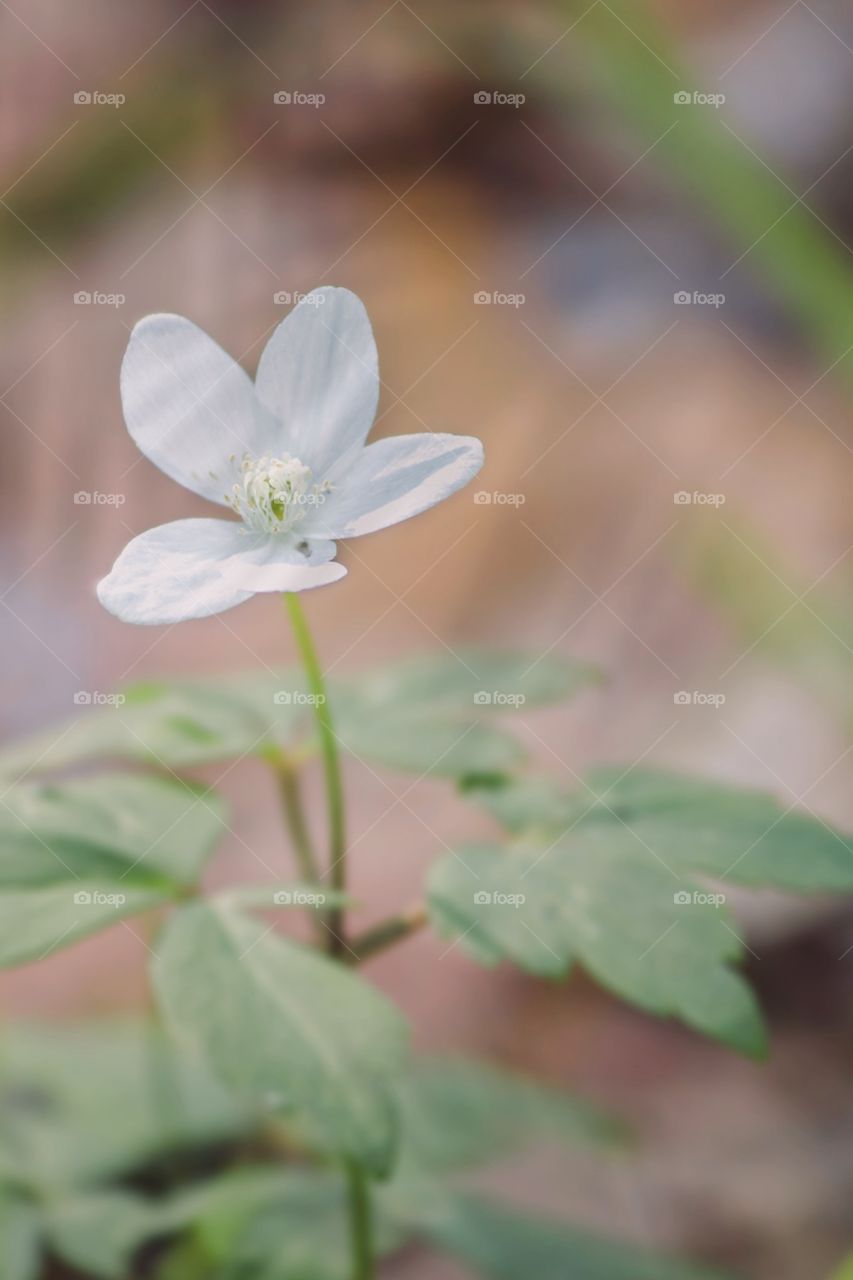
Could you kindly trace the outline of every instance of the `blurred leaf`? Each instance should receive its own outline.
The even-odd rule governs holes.
[[[405,1077],[401,1091],[402,1130],[405,1153],[422,1169],[442,1174],[490,1162],[540,1139],[584,1145],[611,1146],[625,1139],[625,1130],[619,1123],[590,1104],[533,1079],[474,1060],[428,1059],[417,1063]]]
[[[552,655],[538,660],[532,654],[504,654],[465,649],[458,654],[444,653],[384,664],[359,676],[356,681],[336,683],[333,694],[335,726],[343,745],[355,755],[398,770],[454,778],[470,774],[503,773],[517,764],[523,754],[515,738],[483,720],[497,714],[507,714],[568,698],[580,688],[600,678],[592,666]]]
[[[379,1175],[389,1171],[398,1131],[391,1085],[404,1057],[406,1029],[395,1008],[361,979],[330,960],[274,934],[270,928],[227,907],[197,903],[178,911],[166,925],[151,971],[158,999],[176,1035],[197,1045],[223,1079],[244,1095],[280,1111],[295,1110],[322,1149],[348,1155]]]
[[[831,1280],[853,1280],[853,1253],[843,1261],[838,1269],[832,1273]]]
[[[653,162],[674,171],[703,209],[731,234],[734,260],[740,248],[747,267],[755,263],[808,332],[828,364],[850,375],[853,370],[853,312],[849,304],[853,281],[846,250],[792,190],[797,180],[778,175],[723,126],[724,113],[674,105],[674,93],[697,83],[697,72],[684,69],[665,29],[648,5],[632,0],[613,0],[589,7],[580,0],[560,0],[558,12],[570,25],[578,54],[573,63],[574,74],[567,75],[564,57],[541,58],[534,77],[553,86],[554,92],[563,96],[569,84],[575,95],[581,82],[618,111],[620,123],[637,136],[639,149],[654,146]]]
[[[207,1259],[206,1280],[347,1280],[351,1273],[345,1191],[341,1175],[309,1169],[292,1169],[270,1166],[233,1172],[179,1195],[173,1203],[172,1216],[191,1226],[196,1251]],[[404,1232],[379,1216],[376,1245],[380,1256],[400,1245]]]
[[[453,937],[480,962],[490,965],[507,958],[539,977],[562,978],[576,959],[607,988],[650,1013],[672,1016],[747,1053],[760,1056],[765,1047],[763,1025],[753,995],[741,978],[725,966],[741,956],[741,943],[723,909],[697,900],[685,905],[678,901],[684,883],[624,831],[614,828],[606,831],[585,829],[556,841],[543,840],[506,848],[497,845],[469,847],[434,864],[429,882],[429,906],[434,927],[444,936]]]
[[[87,1275],[110,1280],[123,1280],[130,1272],[130,1266],[135,1253],[151,1238],[168,1232],[169,1221],[158,1208],[136,1194],[121,1190],[107,1190],[71,1196],[48,1205],[45,1212],[44,1229],[53,1251],[61,1258]]]
[[[38,1210],[33,1203],[0,1186],[0,1256],[3,1280],[37,1280],[41,1273],[41,1248]]]
[[[194,884],[225,825],[224,803],[214,792],[159,778],[111,774],[88,777],[53,785],[20,784],[5,792],[0,808],[0,886],[30,886],[82,879],[129,880],[154,885]]]
[[[140,1023],[110,1022],[74,1026],[13,1026],[4,1030],[0,1054],[0,1171],[38,1189],[67,1188],[129,1173],[163,1154],[220,1143],[242,1135],[255,1121],[227,1095],[202,1064],[187,1056],[178,1057],[170,1042]]]
[[[475,792],[491,813],[513,833],[537,830],[553,837],[566,830],[577,837],[588,831],[612,839],[616,848],[632,849],[638,859],[657,862],[674,873],[697,872],[751,886],[770,886],[794,892],[853,892],[853,839],[816,817],[781,804],[772,794],[742,789],[720,782],[644,768],[602,767],[588,773],[583,789],[569,793],[549,778],[516,779],[506,787]]]
[[[511,1209],[506,1205],[468,1197],[460,1197],[444,1221],[430,1224],[429,1235],[437,1244],[492,1280],[517,1280],[521,1277],[533,1277],[537,1280],[724,1280],[719,1272],[653,1255],[640,1247],[598,1239],[557,1221],[533,1217]]]

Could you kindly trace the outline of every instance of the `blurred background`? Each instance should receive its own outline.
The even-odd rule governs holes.
[[[470,0],[314,1],[162,0],[126,7],[99,0],[11,0],[0,7],[0,412],[4,421],[0,545],[5,740],[72,715],[75,695],[155,673],[216,671],[292,660],[291,641],[276,601],[260,596],[233,613],[167,630],[125,627],[99,608],[93,587],[132,534],[206,508],[139,457],[122,424],[117,372],[131,326],[151,310],[189,315],[252,371],[269,332],[304,291],[323,284],[347,285],[364,299],[376,328],[383,382],[377,434],[445,429],[482,436],[488,459],[478,484],[417,521],[344,547],[345,583],[308,601],[328,669],[346,671],[402,653],[478,642],[573,654],[600,663],[609,680],[563,709],[518,717],[532,759],[567,782],[591,762],[655,762],[763,787],[830,820],[852,825],[853,643],[851,504],[853,13],[842,1]],[[738,904],[775,1047],[762,1068],[618,1004],[579,977],[554,989],[509,972],[487,973],[426,934],[370,965],[370,975],[410,1011],[420,1046],[475,1050],[589,1094],[631,1118],[642,1141],[630,1159],[581,1158],[557,1178],[545,1152],[499,1175],[520,1199],[626,1238],[691,1251],[757,1280],[824,1277],[853,1237],[852,913],[752,892]],[[446,787],[349,766],[355,887],[378,917],[411,898],[444,838],[477,834],[479,820]],[[131,924],[0,980],[6,1015],[62,1017],[142,1005],[146,949]],[[230,798],[235,837],[215,868],[225,880],[258,849],[283,848],[270,782],[255,763],[209,774]],[[411,1280],[455,1277],[450,1263],[411,1262]]]

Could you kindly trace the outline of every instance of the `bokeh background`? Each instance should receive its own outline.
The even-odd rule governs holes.
[[[561,709],[518,717],[532,760],[568,782],[590,762],[657,762],[762,786],[831,820],[853,824],[853,611],[850,607],[851,501],[853,14],[841,1],[469,0],[286,3],[282,0],[154,0],[133,7],[100,0],[0,2],[0,310],[2,727],[5,740],[72,715],[75,695],[153,673],[214,671],[290,660],[291,642],[275,599],[260,597],[223,617],[157,630],[127,628],[99,609],[93,585],[133,533],[205,508],[139,457],[122,425],[117,372],[131,325],[149,311],[177,311],[197,321],[252,370],[268,334],[298,295],[320,284],[348,285],[364,298],[375,325],[384,380],[377,433],[448,429],[483,437],[488,461],[477,486],[414,522],[346,546],[347,580],[307,600],[328,668],[349,671],[392,655],[477,642],[573,654],[602,664],[609,681]],[[705,1256],[756,1280],[823,1277],[853,1238],[852,914],[840,906],[752,893],[737,902],[751,950],[750,973],[771,1016],[774,1056],[761,1068],[619,1005],[579,977],[555,989],[507,972],[487,973],[425,934],[370,966],[371,976],[410,1011],[422,1047],[472,1048],[589,1094],[630,1117],[641,1139],[631,1157],[580,1159],[557,1174],[546,1151],[498,1175],[521,1199],[624,1237]],[[475,834],[478,820],[437,783],[374,773],[348,763],[355,888],[377,917],[413,897],[443,838]],[[5,1015],[64,1017],[143,1004],[145,944],[132,923],[0,980]],[[251,865],[253,847],[287,860],[269,781],[247,762],[221,777],[236,834],[215,868],[222,880]],[[412,1261],[407,1277],[453,1277],[450,1264]],[[679,705],[679,690],[724,697]]]

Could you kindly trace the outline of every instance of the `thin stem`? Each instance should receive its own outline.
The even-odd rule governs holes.
[[[347,1162],[345,1166],[348,1194],[353,1266],[352,1280],[372,1280],[375,1275],[374,1262],[373,1229],[373,1218],[368,1174],[355,1162]]]
[[[350,941],[351,950],[356,954],[353,963],[359,963],[412,934],[427,924],[428,918],[426,907],[418,903],[403,912],[376,925]]]
[[[283,753],[279,753],[273,762],[278,781],[283,810],[300,874],[307,883],[315,884],[320,882],[321,874],[305,817],[300,784],[299,775],[292,761]]]
[[[298,594],[286,593],[284,597],[310,691],[314,699],[314,708],[325,772],[330,846],[329,865],[331,886],[337,891],[345,892],[346,886],[344,801],[339,757],[325,685],[317,654]],[[328,915],[329,938],[328,943],[330,953],[340,955],[345,947],[343,932],[343,911],[335,907]]]

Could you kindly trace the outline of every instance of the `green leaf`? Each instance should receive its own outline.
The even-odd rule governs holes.
[[[765,885],[798,892],[853,891],[853,839],[818,818],[782,805],[770,794],[740,789],[723,783],[654,770],[607,767],[591,771],[582,790],[568,793],[548,779],[523,780],[477,793],[485,805],[511,832],[537,830],[556,833],[567,829],[606,832],[616,845],[635,848],[637,857],[655,857],[674,872],[693,871],[751,886]]]
[[[2,1253],[2,1274],[5,1280],[38,1280],[42,1269],[39,1218],[36,1206],[30,1201],[0,1186],[0,1249]]]
[[[674,1017],[755,1057],[765,1050],[763,1026],[754,998],[743,980],[725,965],[741,956],[741,944],[723,908],[708,901],[681,902],[676,895],[688,892],[681,881],[623,829],[589,827],[554,841],[533,841],[510,848],[489,845],[468,847],[435,863],[429,881],[429,907],[434,926],[444,936],[460,938],[458,943],[486,965],[507,958],[539,977],[563,978],[576,959],[604,986],[649,1012]]]
[[[53,1251],[62,1259],[86,1274],[104,1280],[123,1280],[129,1274],[133,1257],[148,1240],[168,1232],[171,1223],[162,1210],[134,1193],[121,1190],[106,1190],[72,1196],[47,1205],[44,1228]]]
[[[191,1227],[197,1252],[208,1260],[204,1275],[210,1280],[302,1280],[349,1280],[351,1264],[345,1189],[340,1174],[306,1169],[296,1170],[270,1166],[244,1169],[229,1173],[178,1195],[173,1202],[171,1218]],[[402,1230],[380,1215],[375,1246],[381,1256],[398,1246],[404,1236]]]
[[[134,883],[191,885],[195,883],[225,824],[224,804],[213,791],[152,777],[109,774],[92,776],[58,784],[20,784],[6,791],[0,804],[0,886],[28,886],[81,879],[118,881],[129,877]]]
[[[538,1140],[546,1139],[573,1144],[610,1146],[625,1139],[625,1127],[590,1104],[528,1077],[473,1060],[427,1059],[417,1063],[402,1084],[402,1127],[405,1153],[424,1170],[442,1173],[490,1162]]]
[[[124,1175],[166,1154],[219,1144],[250,1132],[256,1120],[227,1095],[200,1061],[177,1056],[170,1042],[141,1023],[109,1022],[73,1026],[14,1026],[4,1029],[0,1067],[0,1171],[43,1193]]]
[[[517,1280],[521,1277],[534,1277],[538,1280],[718,1280],[724,1280],[719,1272],[653,1255],[639,1247],[602,1240],[560,1222],[529,1216],[511,1209],[507,1205],[461,1196],[444,1220],[428,1224],[428,1234],[439,1245],[491,1280]]]
[[[216,798],[182,784],[151,778],[105,775],[54,785],[22,784],[9,790],[0,805],[0,968],[39,959],[125,917],[169,902],[197,879],[223,825],[222,805]]]
[[[500,654],[465,649],[458,654],[444,653],[386,665],[361,674],[356,681],[336,681],[332,694],[336,730],[344,747],[357,757],[404,771],[450,778],[474,774],[502,773],[514,767],[523,755],[514,737],[482,720],[495,714],[510,713],[564,699],[599,677],[593,667],[550,655],[540,660],[525,654]]]
[[[853,1280],[853,1253],[842,1262],[837,1270],[833,1271],[831,1280]]]
[[[225,906],[198,903],[178,911],[166,925],[152,970],[158,1000],[176,1035],[197,1045],[220,1076],[240,1093],[275,1110],[296,1111],[298,1124],[305,1123],[313,1141],[325,1149],[356,1159],[377,1174],[387,1173],[393,1157],[397,1126],[392,1086],[404,1056],[406,1034],[400,1014],[381,996],[347,969],[272,932],[268,927]]]
[[[89,711],[58,734],[55,729],[37,734],[0,755],[0,771],[9,776],[33,767],[43,772],[90,759],[116,758],[176,769],[263,752],[272,745],[289,743],[306,715],[303,678],[293,670],[280,673],[238,673],[213,679],[148,681],[128,686],[115,703]]]

